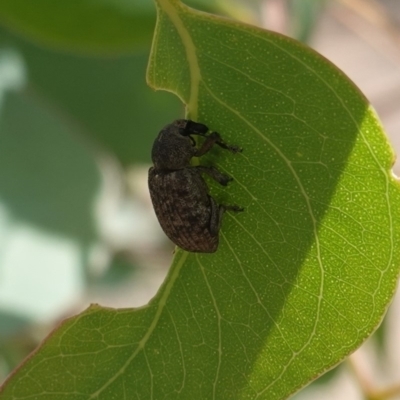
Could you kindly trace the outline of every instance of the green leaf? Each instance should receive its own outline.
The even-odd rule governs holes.
[[[158,21],[148,72],[148,81],[155,88],[173,91],[186,103],[189,117],[202,122],[219,132],[226,141],[243,147],[243,153],[236,156],[218,149],[201,163],[212,162],[235,179],[228,188],[222,189],[210,181],[212,194],[221,202],[245,206],[245,213],[226,215],[222,226],[220,247],[216,254],[191,254],[177,250],[170,273],[155,298],[145,307],[135,310],[114,310],[93,306],[84,313],[65,322],[4,386],[0,399],[21,399],[30,396],[39,399],[125,398],[216,399],[284,399],[338,363],[359,346],[378,326],[391,300],[399,273],[400,253],[398,245],[400,228],[400,188],[390,171],[394,156],[375,114],[362,94],[340,71],[318,54],[301,44],[283,36],[192,10],[175,1],[158,0]]]
[[[93,214],[96,198],[101,187],[101,178],[93,156],[88,149],[73,137],[74,132],[44,104],[25,92],[15,93],[11,92],[4,96],[1,109],[0,128],[0,202],[12,216],[13,220],[30,224],[53,234],[78,240],[81,246],[86,247],[96,241],[98,233]]]
[[[66,50],[90,53],[107,53],[112,54],[130,51],[148,45],[154,25],[154,17],[152,5],[149,1],[143,0],[133,2],[124,0],[70,0],[66,1],[40,0],[31,1],[23,0],[2,0],[0,7],[0,23],[40,43],[53,47],[62,48]]]

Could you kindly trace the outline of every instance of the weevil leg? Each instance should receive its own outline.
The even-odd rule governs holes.
[[[216,132],[211,132],[208,136],[202,135],[206,138],[202,145],[196,152],[193,156],[199,157],[205,154],[206,153],[216,144],[223,148],[228,150],[234,153],[240,152],[241,148],[237,146],[231,145],[229,145],[222,141],[221,136]],[[194,134],[198,134],[196,133],[191,133]]]
[[[191,120],[181,119],[174,122],[180,129],[180,133],[184,136],[198,135],[206,138],[205,142],[197,152],[195,156],[200,156],[208,152],[213,146],[215,144],[234,153],[240,152],[243,150],[239,147],[234,145],[229,145],[224,142],[218,132],[211,132],[208,136],[206,135],[209,130],[209,128],[204,124],[193,121]]]
[[[220,205],[224,210],[225,211],[242,212],[244,211],[244,208],[236,205]]]
[[[223,186],[226,186],[229,182],[233,180],[234,179],[224,174],[214,167],[199,166],[195,166],[191,168],[194,168],[201,173],[205,173],[208,175]]]
[[[210,233],[214,236],[217,235],[220,229],[222,220],[222,217],[225,210],[220,206],[218,205],[214,199],[210,196],[209,195],[210,200],[211,212],[209,229]]]
[[[230,152],[235,153],[242,152],[242,148],[241,148],[238,146],[233,145],[229,145],[225,143],[217,132],[212,132],[211,134],[215,133],[216,134],[220,137],[219,138],[215,143],[222,148],[223,148],[230,151]]]
[[[243,208],[235,205],[218,205],[210,195],[211,212],[210,223],[210,233],[213,235],[217,235],[221,227],[223,215],[226,211],[241,212],[245,210]]]
[[[205,136],[205,140],[202,144],[200,148],[196,150],[195,155],[197,157],[199,157],[205,154],[217,143],[220,138],[220,135],[216,132],[212,132],[207,136]]]

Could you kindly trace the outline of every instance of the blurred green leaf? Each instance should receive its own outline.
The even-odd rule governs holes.
[[[24,316],[18,315],[14,313],[8,312],[4,310],[0,310],[0,339],[2,340],[6,337],[14,335],[21,331],[24,328],[32,321]]]
[[[322,10],[326,3],[326,0],[303,0],[300,2],[296,0],[289,0],[289,9],[291,29],[291,36],[303,42],[308,43],[318,21],[318,18]]]
[[[91,282],[90,282],[92,286],[102,286],[107,287],[116,286],[124,283],[131,278],[133,274],[137,273],[137,266],[132,263],[132,261],[122,255],[116,255],[105,272],[100,276],[96,277],[92,277]]]
[[[66,2],[49,0],[37,0],[33,2],[28,0],[2,0],[0,7],[0,23],[12,30],[21,34],[39,43],[55,48],[78,52],[96,54],[117,54],[123,52],[130,52],[147,46],[150,41],[154,23],[154,12],[152,2],[144,0],[137,1],[115,0],[70,0]]]
[[[394,157],[377,117],[362,94],[338,69],[312,50],[286,37],[188,9],[175,0],[158,0],[159,17],[148,76],[151,86],[175,92],[187,105],[188,116],[220,132],[225,140],[243,147],[243,153],[235,156],[219,150],[201,162],[212,162],[235,179],[227,190],[210,183],[212,193],[220,202],[241,204],[246,211],[238,215],[227,214],[224,220],[219,251],[214,254],[189,254],[178,249],[168,277],[154,299],[146,306],[136,310],[114,310],[93,306],[85,312],[65,322],[15,374],[2,389],[0,399],[20,399],[30,396],[39,399],[121,398],[226,399],[284,399],[342,360],[359,346],[379,325],[395,290],[399,269],[400,188],[390,171]]]
[[[26,62],[30,82],[36,91],[47,98],[55,107],[80,125],[83,133],[88,135],[105,150],[113,153],[125,165],[140,162],[149,162],[151,145],[157,132],[168,122],[183,115],[183,107],[177,98],[169,93],[156,93],[147,86],[145,80],[147,54],[143,53],[116,58],[90,58],[43,49],[9,34],[3,40],[4,45],[13,46],[20,50]]]
[[[26,334],[31,326],[32,321],[24,316],[3,310],[0,310],[0,381],[3,382],[6,376],[36,347],[38,343]]]
[[[0,201],[17,221],[23,221],[58,234],[70,236],[85,243],[93,242],[97,235],[93,216],[94,203],[100,189],[100,176],[92,155],[75,137],[60,119],[27,94],[10,93],[6,98],[1,111],[0,126]]]

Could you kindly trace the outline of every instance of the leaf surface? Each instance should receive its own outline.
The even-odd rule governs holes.
[[[235,179],[229,187],[222,189],[210,181],[212,195],[222,203],[236,203],[246,208],[242,214],[225,214],[218,253],[212,254],[191,254],[177,250],[169,275],[156,296],[147,306],[136,310],[114,310],[93,306],[84,313],[65,322],[3,388],[1,399],[22,399],[29,395],[39,399],[108,399],[112,398],[195,399],[284,399],[338,363],[359,346],[378,326],[392,298],[399,271],[400,188],[391,173],[394,156],[374,111],[353,83],[323,57],[301,44],[280,35],[192,10],[175,1],[158,0],[158,21],[148,72],[149,85],[176,93],[187,106],[188,116],[221,133],[226,142],[243,146],[243,153],[235,155],[214,149],[201,163],[212,163]]]

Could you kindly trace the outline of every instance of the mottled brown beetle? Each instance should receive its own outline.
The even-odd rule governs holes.
[[[238,147],[225,144],[217,132],[211,132],[206,135],[209,130],[206,125],[189,120],[180,119],[164,127],[154,142],[152,150],[152,160],[154,165],[149,171],[148,183],[153,206],[161,226],[168,237],[177,245],[186,251],[195,252],[211,253],[217,251],[219,240],[219,232],[221,225],[223,213],[227,210],[238,212],[244,209],[234,205],[220,205],[209,195],[207,186],[201,174],[205,173],[224,186],[233,179],[219,172],[215,167],[197,166],[190,166],[191,157],[200,157],[209,151],[215,144],[234,153],[242,150]],[[192,135],[197,135],[205,137],[204,143],[198,149]]]

